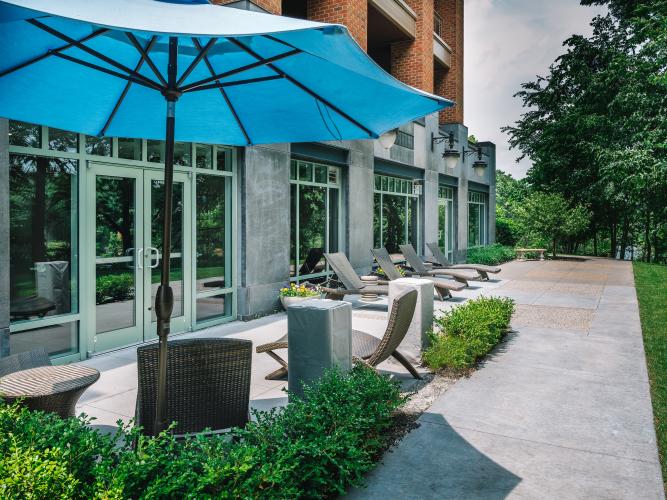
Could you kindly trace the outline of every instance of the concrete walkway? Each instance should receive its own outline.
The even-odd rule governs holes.
[[[640,325],[631,264],[600,259],[581,261],[513,262],[504,266],[498,286],[481,288],[481,294],[511,297],[519,304],[513,322],[514,333],[470,378],[461,380],[439,398],[420,419],[420,427],[410,433],[367,479],[368,488],[351,492],[352,498],[405,499],[495,499],[499,498],[562,499],[663,499],[664,495],[656,443]]]

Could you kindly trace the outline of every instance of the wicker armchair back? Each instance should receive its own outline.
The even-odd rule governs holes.
[[[406,290],[394,299],[386,331],[379,345],[367,361],[370,366],[376,366],[394,354],[396,350],[405,337],[412,321],[416,305],[418,293],[415,289],[410,290]]]
[[[167,417],[170,422],[178,422],[172,432],[179,434],[200,432],[206,429],[217,430],[233,427],[242,427],[248,422],[249,412],[252,342],[248,340],[230,339],[188,339],[170,341],[168,347]],[[136,413],[136,421],[146,435],[153,435],[157,386],[158,344],[152,344],[137,348],[138,368],[138,389]]]
[[[4,358],[0,358],[0,377],[23,370],[45,366],[50,366],[52,363],[45,349],[43,348],[39,348],[37,349],[8,356]]]

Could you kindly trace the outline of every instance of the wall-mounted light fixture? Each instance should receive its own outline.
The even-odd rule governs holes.
[[[380,144],[383,148],[388,149],[392,147],[395,143],[397,138],[398,129],[393,129],[381,135],[378,139]]]
[[[423,193],[423,181],[418,179],[414,180],[412,184],[413,190],[412,194],[417,196],[421,196]]]
[[[431,149],[434,150],[434,144],[448,141],[448,144],[443,153],[446,168],[452,169],[456,167],[461,156],[465,157],[477,153],[477,159],[473,164],[473,169],[477,176],[482,177],[488,164],[482,159],[482,150],[480,146],[474,146],[470,149],[463,148],[462,153],[455,149],[455,139],[453,131],[446,136],[436,136],[432,132],[432,138]]]

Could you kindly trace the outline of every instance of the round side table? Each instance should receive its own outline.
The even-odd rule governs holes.
[[[378,283],[378,277],[369,275],[367,276],[361,276],[361,280],[365,285],[372,286],[376,286]],[[373,302],[378,300],[378,295],[375,293],[364,293],[362,292],[360,300],[364,302]]]
[[[25,405],[30,409],[56,413],[62,418],[73,417],[75,413],[75,407],[79,398],[85,390],[99,379],[100,375],[99,371],[87,366],[72,364],[73,365],[46,366],[23,370],[6,375],[0,379],[0,396],[10,403],[15,400],[22,399]]]

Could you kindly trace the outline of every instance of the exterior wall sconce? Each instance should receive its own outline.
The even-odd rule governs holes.
[[[433,145],[440,142],[448,141],[448,145],[443,153],[446,168],[452,169],[456,167],[461,156],[465,157],[477,153],[477,159],[473,164],[473,169],[477,176],[482,177],[487,167],[487,163],[482,158],[482,149],[478,146],[468,150],[464,148],[461,154],[456,148],[455,150],[455,140],[453,132],[449,132],[448,136],[436,136],[432,133],[432,144],[431,148],[433,151]]]
[[[386,149],[390,149],[395,143],[397,138],[398,129],[393,129],[381,135],[378,139],[381,146]]]
[[[423,181],[421,180],[415,180],[412,185],[413,189],[412,195],[421,196],[423,193]]]
[[[450,169],[455,168],[461,155],[457,149],[455,149],[454,143],[455,141],[453,132],[449,132],[448,136],[435,136],[432,132],[432,151],[433,149],[433,145],[437,143],[444,142],[446,139],[448,142],[448,147],[446,147],[444,152],[443,157],[445,161],[445,166]]]

